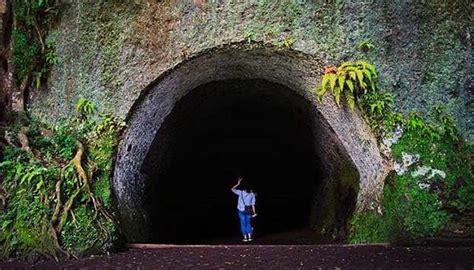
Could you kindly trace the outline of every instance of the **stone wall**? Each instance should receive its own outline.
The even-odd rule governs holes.
[[[472,2],[465,0],[401,1],[277,1],[258,0],[238,1],[209,1],[201,4],[188,1],[138,1],[73,1],[65,3],[61,21],[48,37],[55,41],[57,52],[61,60],[52,72],[47,89],[32,92],[29,106],[35,115],[52,120],[69,115],[73,112],[76,100],[81,96],[93,100],[103,112],[110,112],[124,119],[142,91],[156,79],[182,62],[205,51],[236,43],[257,41],[262,44],[285,47],[285,43],[291,43],[291,49],[310,55],[317,55],[322,61],[313,69],[317,79],[322,67],[350,59],[365,59],[375,63],[381,74],[381,88],[395,93],[397,108],[405,112],[414,110],[426,112],[435,104],[445,104],[449,112],[454,115],[466,138],[473,140],[472,109],[472,61],[470,27]],[[376,47],[367,53],[359,51],[358,45],[369,38]]]

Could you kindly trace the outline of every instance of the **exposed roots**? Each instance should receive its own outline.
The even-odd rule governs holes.
[[[93,171],[94,166],[88,166],[92,168],[91,169],[87,174],[82,165],[82,160],[84,152],[84,148],[83,144],[79,141],[76,141],[76,145],[78,149],[75,156],[74,157],[71,161],[72,166],[73,165],[77,172],[80,180],[85,191],[89,196],[93,204],[95,211],[96,211],[95,216],[96,218],[101,208],[101,205],[99,201],[96,197],[91,191],[89,181],[89,179],[92,179]]]
[[[80,141],[76,141],[77,150],[75,155],[68,165],[63,168],[61,174],[61,179],[56,183],[55,190],[57,200],[55,209],[51,220],[52,224],[56,224],[60,215],[60,221],[56,228],[57,233],[61,231],[68,217],[69,212],[70,212],[76,197],[83,191],[88,194],[95,210],[95,214],[94,218],[96,218],[99,213],[108,220],[112,220],[112,218],[108,212],[104,209],[103,209],[99,199],[94,195],[90,188],[90,178],[91,180],[95,169],[95,165],[89,164],[90,169],[87,173],[82,164],[82,161],[85,150],[83,145]],[[80,183],[74,192],[62,207],[61,194],[61,187],[63,180],[64,172],[69,166],[73,166],[78,176]],[[106,232],[108,231],[99,222],[99,227]]]
[[[68,214],[71,209],[75,199],[80,193],[83,189],[83,187],[79,187],[81,188],[77,188],[68,200],[64,205],[64,206],[61,217],[59,223],[57,227],[57,231],[59,232],[63,229],[62,228],[67,220]]]
[[[51,223],[54,225],[56,224],[59,216],[62,205],[61,196],[61,186],[63,182],[64,176],[64,172],[66,168],[65,166],[61,171],[61,173],[60,180],[56,182],[55,189],[56,205],[51,219]]]
[[[57,232],[53,225],[50,222],[49,227],[49,233],[53,241],[54,247],[62,253],[67,257],[69,258],[71,255],[70,253],[66,251],[60,246],[57,234]],[[54,258],[57,262],[58,260],[57,256],[54,256]]]
[[[77,150],[72,160],[65,165],[62,161],[56,161],[58,165],[62,167],[59,179],[55,182],[54,197],[56,199],[52,215],[47,226],[48,232],[53,242],[54,248],[68,257],[75,256],[62,248],[58,236],[64,227],[70,215],[75,221],[75,218],[72,210],[77,197],[83,192],[87,194],[89,198],[88,202],[92,202],[95,211],[94,218],[100,215],[109,220],[113,219],[111,215],[103,208],[100,201],[91,190],[91,182],[94,173],[97,169],[97,165],[89,160],[85,169],[82,162],[85,154],[85,149],[83,144],[77,140],[76,145]],[[20,148],[26,152],[31,153],[33,157],[46,166],[47,165],[40,152],[33,149],[30,146],[27,134],[27,128],[22,128],[16,135],[12,134],[5,134],[5,139],[6,143],[12,146]],[[75,189],[65,202],[61,190],[65,180],[66,170],[72,167],[73,168],[79,181]],[[0,202],[1,206],[5,206],[8,195],[5,190],[0,184]],[[99,228],[108,234],[108,230],[100,222],[96,222]],[[45,196],[45,205],[50,203],[46,194]],[[53,255],[55,260],[58,260],[57,256]]]

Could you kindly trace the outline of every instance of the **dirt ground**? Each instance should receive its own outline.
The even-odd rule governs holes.
[[[240,269],[244,268],[251,269],[418,269],[474,269],[474,247],[395,247],[384,245],[302,245],[298,246],[286,245],[261,245],[250,244],[226,246],[222,245],[170,246],[163,245],[142,249],[132,249],[113,255],[66,261],[58,263],[51,261],[41,261],[34,264],[16,261],[0,261],[0,269]]]

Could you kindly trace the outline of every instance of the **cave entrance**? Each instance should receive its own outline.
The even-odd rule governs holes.
[[[240,235],[236,207],[236,196],[229,190],[239,176],[253,185],[257,194],[259,216],[254,221],[256,235],[272,243],[312,243],[320,240],[317,233],[311,233],[311,228],[317,227],[314,214],[325,196],[322,186],[327,174],[318,154],[321,142],[317,124],[313,119],[315,112],[310,103],[300,95],[285,86],[263,80],[226,80],[207,83],[191,91],[178,102],[163,123],[152,143],[141,170],[146,179],[145,196],[146,210],[149,214],[153,242],[166,243],[228,243]],[[347,206],[350,212],[355,208],[355,193],[345,195],[350,197]]]
[[[349,221],[355,210],[377,207],[387,170],[375,139],[360,114],[336,105],[331,97],[323,98],[319,103],[308,90],[318,84],[319,74],[316,68],[323,66],[321,59],[290,50],[283,51],[267,46],[247,48],[229,45],[188,59],[161,75],[144,89],[128,113],[127,127],[117,153],[112,183],[122,230],[128,242],[154,243],[232,243],[231,237],[240,237],[236,208],[236,197],[229,190],[239,175],[254,185],[257,193],[257,204],[259,216],[255,219],[256,231],[263,243],[287,243],[288,239],[304,239],[300,243],[319,241],[305,234],[297,234],[303,230],[324,234],[343,242],[347,237]],[[269,237],[292,233],[290,238]]]

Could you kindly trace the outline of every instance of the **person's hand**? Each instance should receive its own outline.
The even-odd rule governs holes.
[[[258,216],[257,215],[257,213],[255,213],[251,216],[254,217]]]
[[[239,185],[242,181],[242,178],[239,178],[238,181]]]

